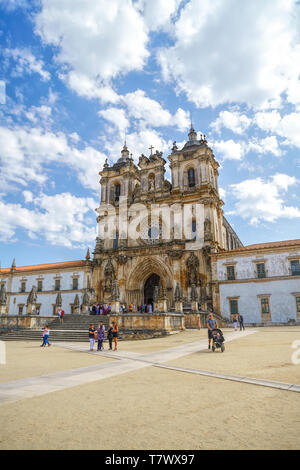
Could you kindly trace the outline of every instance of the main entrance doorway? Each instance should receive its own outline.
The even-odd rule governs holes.
[[[146,305],[151,304],[153,308],[154,287],[159,285],[160,281],[160,276],[159,276],[155,274],[151,274],[153,275],[149,276],[145,283],[144,290],[144,302]]]

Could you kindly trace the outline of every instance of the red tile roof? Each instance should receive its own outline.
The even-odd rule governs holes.
[[[21,266],[16,266],[14,269],[15,273],[22,272],[37,271],[53,269],[57,270],[65,268],[74,268],[83,266],[87,265],[85,260],[79,260],[77,261],[70,261],[54,263],[42,264],[37,265]],[[0,269],[0,274],[10,273],[11,272],[11,268],[3,268],[5,269]]]
[[[227,252],[225,253],[240,252],[249,251],[253,250],[257,250],[273,248],[290,248],[295,246],[299,246],[300,248],[300,239],[295,239],[297,240],[292,240],[280,241],[263,243],[247,245],[233,250],[225,251]]]

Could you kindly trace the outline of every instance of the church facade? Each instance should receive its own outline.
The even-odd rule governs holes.
[[[86,314],[91,304],[112,304],[112,312],[119,313],[119,305],[151,306],[151,311],[189,313],[214,311],[230,321],[238,312],[243,315],[245,323],[283,323],[300,321],[300,240],[243,246],[237,235],[224,216],[218,185],[219,165],[204,135],[199,138],[191,125],[186,143],[179,149],[174,141],[171,153],[168,157],[171,178],[166,178],[166,161],[160,152],[151,146],[149,156],[141,155],[136,166],[125,142],[119,160],[111,166],[106,162],[100,174],[101,198],[97,213],[98,235],[92,257],[88,251],[85,260],[20,267],[13,262],[11,268],[0,269],[0,315],[29,315],[53,316],[61,308],[68,314]]]
[[[197,301],[202,309],[213,308],[213,287],[210,254],[217,252],[240,247],[242,243],[224,216],[218,186],[218,163],[204,135],[198,141],[196,131],[191,127],[187,142],[180,150],[174,141],[172,152],[168,157],[171,173],[171,182],[165,179],[165,166],[167,162],[157,150],[154,154],[151,146],[149,156],[141,155],[136,166],[125,143],[118,162],[111,166],[106,162],[100,174],[101,200],[97,218],[99,232],[94,253],[93,266],[93,284],[98,302],[105,303],[110,300],[114,283],[118,285],[120,303],[140,305],[156,303],[158,296],[165,299],[167,311],[174,309],[176,296],[181,298],[184,305],[188,306],[193,301]]]

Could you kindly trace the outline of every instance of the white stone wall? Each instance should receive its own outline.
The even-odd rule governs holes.
[[[37,286],[39,280],[43,280],[42,292],[37,292],[37,304],[41,304],[40,311],[40,316],[48,316],[53,314],[53,306],[56,302],[58,291],[54,291],[55,285],[55,279],[60,279],[60,292],[62,299],[62,307],[67,315],[71,312],[70,304],[73,304],[77,293],[81,304],[82,294],[82,289],[87,287],[87,275],[89,274],[91,281],[91,273],[88,273],[86,269],[82,269],[78,268],[73,270],[67,269],[63,269],[59,271],[45,272],[40,271],[36,273],[16,273],[12,276],[0,276],[0,282],[6,282],[6,289],[9,300],[9,304],[8,315],[18,315],[20,303],[24,305],[23,311],[23,315],[26,314],[26,305],[28,296],[33,286]],[[78,278],[78,289],[73,291],[73,276]],[[22,281],[26,281],[26,292],[21,294],[20,290]]]
[[[227,272],[226,265],[231,263],[235,264],[236,279],[249,279],[256,278],[255,269],[256,271],[256,262],[259,263],[263,260],[265,261],[265,268],[267,273],[267,277],[285,276],[289,276],[290,272],[290,257],[300,257],[300,249],[291,253],[290,251],[279,252],[259,253],[250,255],[238,254],[234,254],[230,257],[230,251],[227,258],[220,258],[217,262],[217,276],[218,280],[227,280]]]
[[[284,322],[288,322],[290,319],[297,320],[296,301],[294,294],[298,293],[300,295],[300,276],[291,276],[290,265],[290,259],[300,257],[300,250],[291,250],[281,251],[274,249],[273,252],[262,252],[258,251],[252,254],[232,253],[232,257],[228,252],[228,257],[220,257],[217,261],[213,263],[213,275],[214,279],[219,281],[220,309],[222,315],[230,319],[230,307],[229,302],[230,298],[236,298],[238,301],[238,307],[239,311],[243,316],[246,323],[262,323],[261,306],[261,295],[266,295],[269,299],[270,312],[273,323]],[[256,267],[256,263],[265,262],[266,277],[262,279],[257,279]],[[231,264],[235,266],[235,272],[236,280],[224,282],[227,278],[227,266]]]
[[[276,281],[263,281],[240,283],[232,283],[220,284],[219,288],[220,292],[220,306],[221,314],[225,317],[230,318],[229,298],[238,297],[238,309],[240,314],[243,315],[245,323],[262,323],[261,308],[261,301],[259,296],[263,294],[270,295],[269,300],[270,309],[272,321],[274,323],[288,322],[289,319],[297,320],[296,305],[296,301],[293,293],[300,292],[300,280],[295,278],[285,280],[281,279]]]

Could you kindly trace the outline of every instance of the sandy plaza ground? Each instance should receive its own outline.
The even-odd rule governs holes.
[[[224,329],[226,351],[211,352],[207,348],[207,330],[191,330],[158,339],[120,342],[118,351],[109,353],[106,344],[104,353],[89,352],[89,343],[54,343],[48,348],[40,348],[39,342],[6,342],[6,364],[0,366],[0,449],[182,449],[300,449],[300,393],[288,386],[300,383],[300,365],[292,362],[293,343],[300,340],[300,327],[247,328],[245,333]],[[198,375],[198,371],[232,375],[249,381],[229,380],[215,376]],[[250,383],[251,379],[265,379],[268,386]],[[276,383],[282,383],[286,389],[276,388]]]

